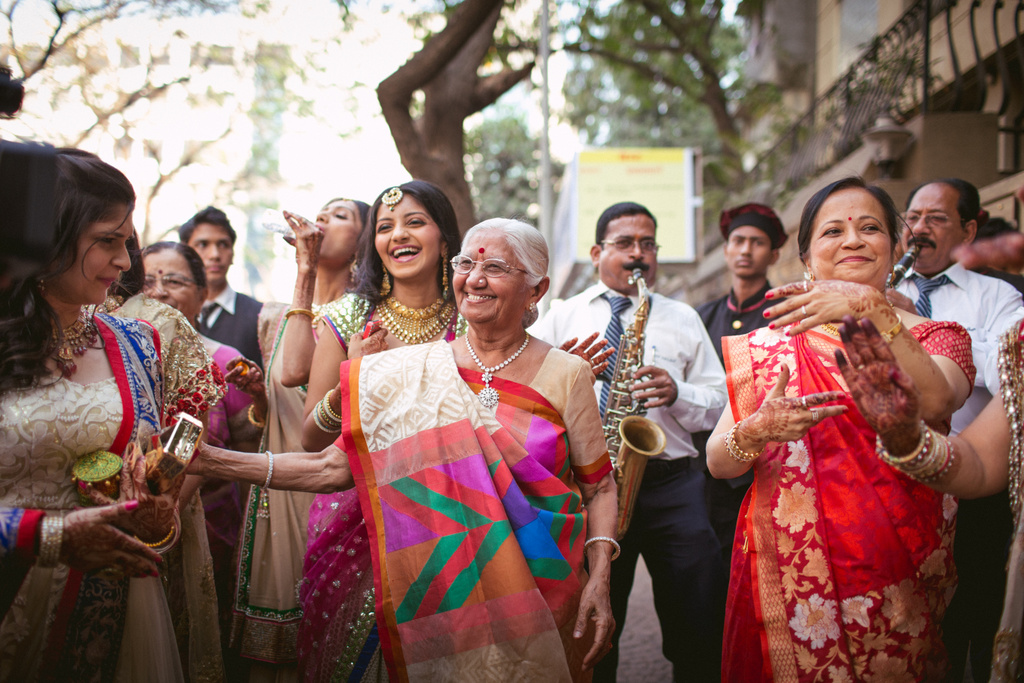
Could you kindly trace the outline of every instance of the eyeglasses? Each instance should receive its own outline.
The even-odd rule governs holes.
[[[933,213],[925,214],[909,213],[905,218],[907,225],[912,228],[918,224],[923,219],[928,228],[934,230],[940,230],[945,228],[952,222],[949,216],[941,213]],[[965,222],[961,220],[961,225]]]
[[[143,290],[146,291],[154,289],[159,281],[161,288],[165,291],[177,291],[186,288],[190,285],[196,284],[194,280],[180,276],[172,275],[167,276],[163,276],[159,278],[151,276],[145,277],[143,281]]]
[[[514,270],[526,273],[523,269],[512,266],[502,259],[498,258],[491,258],[481,261],[477,261],[465,255],[457,255],[450,260],[454,271],[459,274],[469,274],[478,263],[484,275],[489,278],[499,278],[507,276]]]
[[[647,253],[655,253],[660,247],[653,238],[647,238],[635,239],[628,237],[621,237],[614,240],[603,240],[599,244],[613,246],[618,250],[623,252],[633,250],[634,244],[638,243],[642,252]]]

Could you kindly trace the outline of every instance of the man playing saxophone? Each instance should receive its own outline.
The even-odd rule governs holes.
[[[643,364],[632,374],[634,398],[646,404],[647,416],[665,431],[667,446],[647,464],[629,529],[621,541],[621,557],[612,565],[611,588],[612,607],[618,629],[612,642],[616,645],[623,626],[637,559],[642,554],[651,576],[655,605],[661,626],[663,654],[674,664],[675,680],[713,681],[719,679],[725,584],[718,542],[709,522],[704,501],[704,477],[690,433],[712,428],[727,402],[724,373],[698,314],[689,305],[652,293],[644,333]],[[647,208],[632,202],[620,202],[606,209],[598,219],[591,257],[600,281],[554,308],[529,331],[553,345],[601,331],[611,347],[618,348],[624,330],[630,329],[639,302],[633,271],[639,268],[647,285],[653,289],[657,270],[656,220]],[[614,681],[618,660],[616,646],[595,668],[595,681]],[[608,401],[611,368],[594,385],[603,413]]]

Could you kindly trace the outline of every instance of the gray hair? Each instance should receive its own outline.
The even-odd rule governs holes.
[[[548,249],[545,239],[535,227],[517,219],[501,218],[492,218],[481,222],[469,229],[463,237],[463,245],[467,244],[474,235],[486,231],[494,231],[502,233],[515,259],[526,272],[526,281],[529,286],[535,286],[547,275],[548,261]]]

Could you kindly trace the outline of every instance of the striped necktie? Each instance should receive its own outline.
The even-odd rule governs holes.
[[[943,274],[930,279],[915,274],[914,281],[918,289],[919,295],[915,305],[917,312],[922,316],[928,318],[932,318],[932,309],[930,297],[934,290],[941,286],[952,283],[947,275]]]
[[[631,305],[630,299],[623,296],[618,296],[607,293],[605,297],[611,306],[611,317],[604,337],[607,341],[610,348],[618,349],[624,329],[619,316]],[[612,363],[603,375],[604,382],[601,390],[600,403],[600,411],[603,418],[608,402],[612,375],[614,371],[614,362],[618,358],[612,357]]]

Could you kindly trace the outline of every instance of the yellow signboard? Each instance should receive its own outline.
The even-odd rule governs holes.
[[[590,261],[589,251],[594,242],[596,222],[601,213],[612,204],[625,201],[636,202],[648,208],[657,220],[657,239],[661,247],[658,254],[659,261],[675,261],[692,262],[695,258],[695,209],[699,202],[695,197],[695,152],[689,148],[618,148],[581,151],[578,157],[577,260]]]

